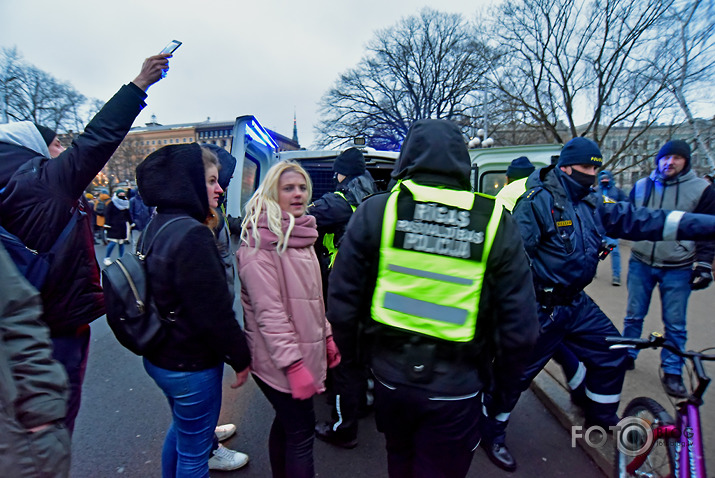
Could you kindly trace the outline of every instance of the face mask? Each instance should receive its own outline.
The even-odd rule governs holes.
[[[591,175],[580,172],[572,168],[570,177],[576,182],[580,185],[586,188],[590,187],[594,184],[596,177],[595,175]]]
[[[601,181],[600,183],[603,188],[608,188],[610,184],[610,182],[608,181]]]

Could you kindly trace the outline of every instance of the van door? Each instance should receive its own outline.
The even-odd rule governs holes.
[[[237,117],[234,127],[231,154],[236,158],[237,163],[233,178],[230,183],[227,194],[227,214],[236,217],[243,217],[244,207],[264,178],[269,168],[278,161],[278,146],[268,133],[252,115]]]

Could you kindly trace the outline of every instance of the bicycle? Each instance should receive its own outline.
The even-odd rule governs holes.
[[[711,380],[704,370],[703,361],[715,361],[715,356],[692,351],[683,352],[665,342],[665,337],[654,332],[648,339],[616,337],[607,337],[606,341],[612,343],[611,348],[633,348],[638,349],[662,347],[691,362],[698,381],[689,397],[673,403],[675,410],[675,421],[657,401],[648,397],[637,397],[628,404],[620,421],[616,436],[615,477],[651,477],[706,478],[705,461],[700,423],[699,407],[703,404],[702,398]]]

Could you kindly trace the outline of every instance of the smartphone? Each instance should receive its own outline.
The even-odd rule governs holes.
[[[171,54],[183,43],[181,42],[176,40],[172,40],[160,53],[161,54]]]

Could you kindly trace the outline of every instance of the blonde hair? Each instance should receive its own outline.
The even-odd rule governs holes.
[[[251,236],[254,240],[256,250],[260,245],[260,235],[258,227],[258,222],[261,215],[265,213],[267,218],[268,228],[279,238],[275,249],[282,254],[288,246],[288,240],[295,224],[295,219],[292,214],[288,214],[289,224],[285,234],[282,229],[282,211],[279,205],[279,179],[286,172],[295,172],[302,175],[306,181],[308,198],[312,197],[312,183],[308,174],[298,163],[290,161],[280,161],[269,169],[263,181],[246,205],[244,217],[242,222],[241,241],[249,245],[249,227],[251,231]]]
[[[201,148],[202,160],[205,173],[210,167],[214,166],[219,170],[221,169],[221,165],[215,153],[206,147],[202,146]],[[209,210],[205,219],[204,223],[213,233],[219,224],[218,214],[213,208],[209,206]]]

